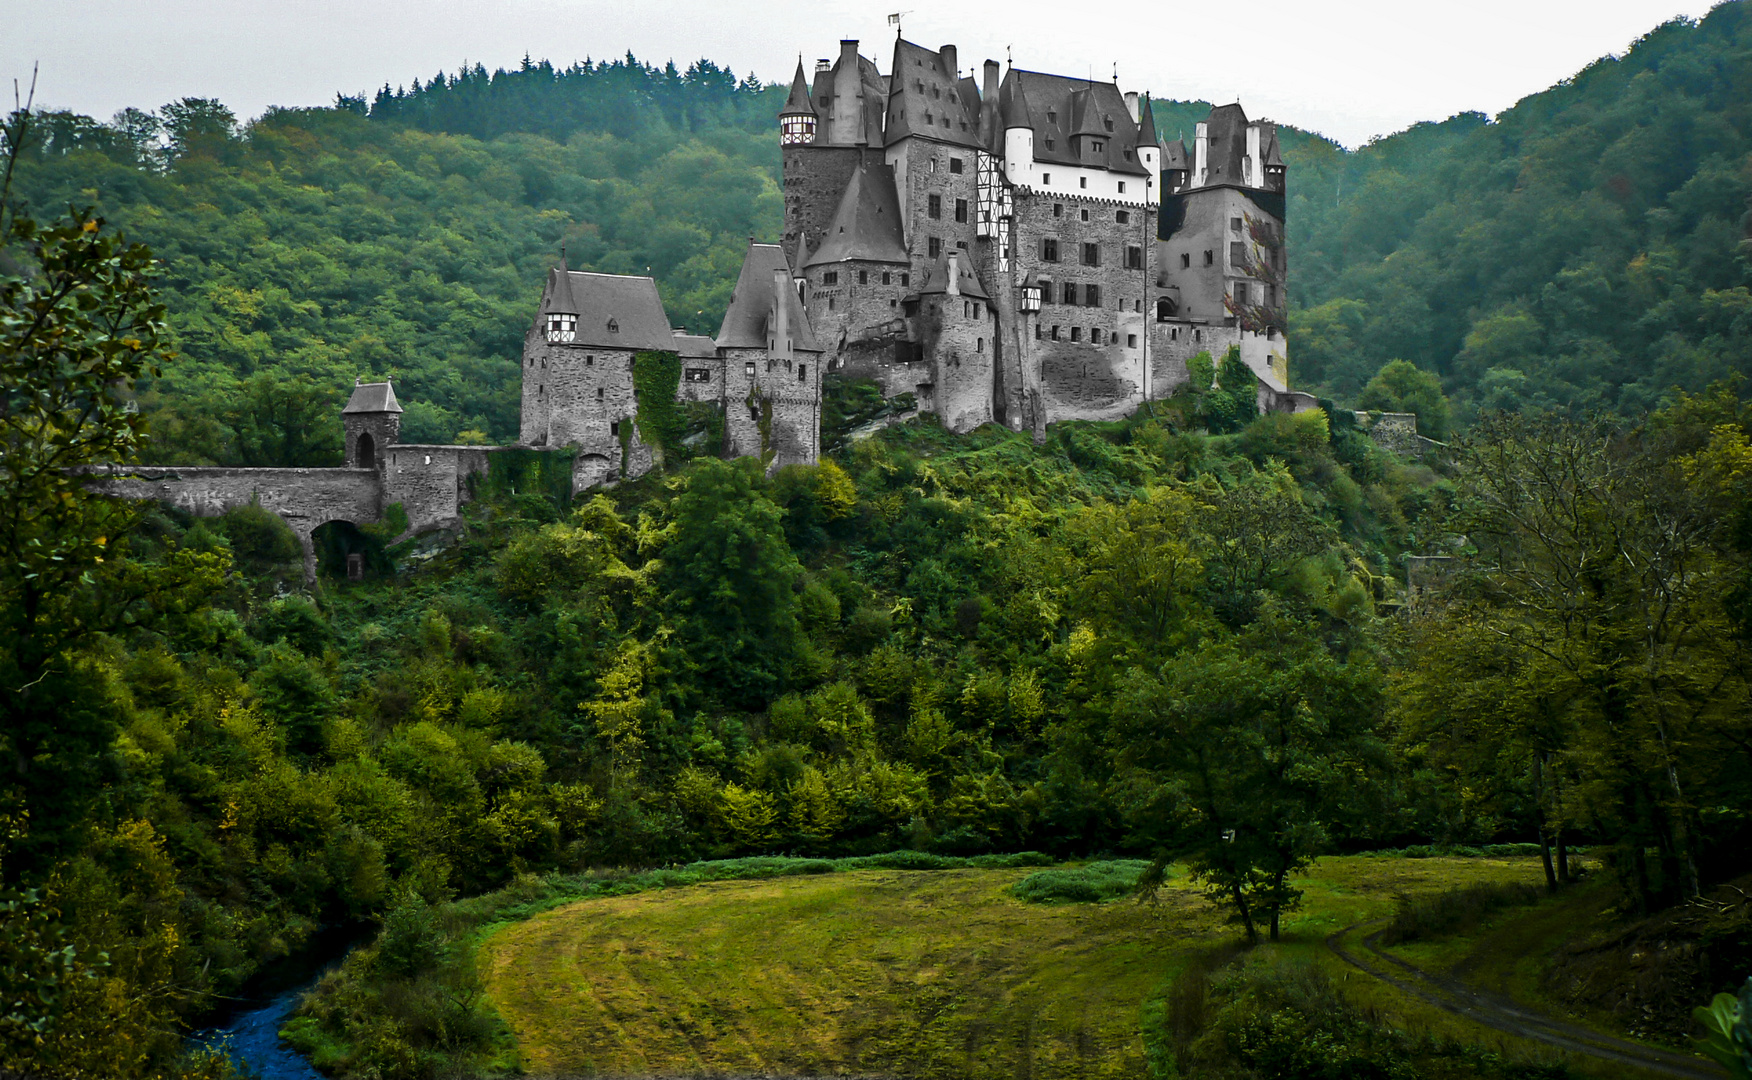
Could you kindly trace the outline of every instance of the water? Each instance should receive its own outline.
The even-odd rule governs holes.
[[[221,1050],[241,1071],[258,1076],[263,1080],[325,1080],[305,1058],[280,1041],[278,1031],[296,1008],[300,998],[311,986],[307,984],[277,996],[264,1005],[236,1013],[224,1027],[205,1032],[197,1037],[198,1041]]]

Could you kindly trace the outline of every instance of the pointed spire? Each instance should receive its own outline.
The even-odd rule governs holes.
[[[1159,142],[1155,123],[1150,95],[1146,92],[1141,99],[1139,109],[1139,120],[1136,146],[1145,147],[1154,146]]]
[[[803,64],[799,53],[798,64],[786,103],[780,114],[781,117],[795,115],[819,116],[811,101],[808,82]]]
[[[855,260],[904,264],[910,261],[903,239],[903,227],[897,192],[890,167],[880,163],[874,165],[864,162],[853,172],[822,242],[806,264],[812,266]]]
[[[565,314],[578,315],[579,308],[573,295],[564,249],[562,248],[560,266],[552,271],[545,312],[549,314]]]
[[[1005,79],[1000,95],[1000,110],[1005,128],[1024,128],[1033,129],[1035,125],[1025,95],[1018,80]]]
[[[1285,164],[1282,158],[1274,124],[1268,128],[1268,139],[1266,149],[1262,152],[1263,166],[1267,168],[1283,168]]]

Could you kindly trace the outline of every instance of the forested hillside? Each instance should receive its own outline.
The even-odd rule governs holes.
[[[555,69],[545,61],[491,74],[477,67],[321,109],[274,110],[242,128],[218,103],[187,99],[151,113],[129,110],[109,123],[52,113],[17,184],[39,215],[87,203],[160,254],[177,358],[143,388],[148,409],[160,413],[154,455],[215,462],[296,464],[336,461],[335,398],[356,374],[395,374],[403,386],[410,440],[510,439],[516,430],[515,356],[545,269],[563,245],[575,268],[655,274],[675,325],[715,333],[748,236],[776,236],[781,218],[774,116],[783,92],[701,60],[683,73],[626,59]],[[1439,375],[1465,421],[1481,407],[1642,410],[1677,385],[1692,391],[1752,367],[1752,303],[1744,247],[1752,171],[1752,19],[1744,2],[1729,2],[1695,25],[1679,20],[1493,120],[1476,113],[1419,125],[1351,152],[1288,126],[1292,382],[1349,404],[1384,363],[1400,358]],[[1208,103],[1158,101],[1158,130],[1189,135]]]

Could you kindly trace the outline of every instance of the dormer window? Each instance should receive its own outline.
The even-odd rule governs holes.
[[[612,318],[607,321],[606,328],[607,332],[611,334],[619,334],[619,328],[618,320]]]
[[[1091,141],[1091,151],[1098,154],[1104,152],[1104,142],[1098,139]]]
[[[549,314],[547,321],[547,340],[551,343],[570,343],[576,339],[576,330],[577,316],[569,314]]]
[[[1057,123],[1057,115],[1055,110],[1049,110],[1047,114],[1048,123]]]
[[[1046,149],[1049,150],[1055,149],[1055,140],[1049,137],[1044,140]]]
[[[1114,121],[1110,118],[1104,118],[1104,122],[1105,130],[1109,132],[1114,132]]]

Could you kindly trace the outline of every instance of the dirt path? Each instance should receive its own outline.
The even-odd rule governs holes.
[[[1325,944],[1336,956],[1362,971],[1436,1007],[1492,1029],[1600,1060],[1686,1080],[1722,1080],[1727,1074],[1712,1063],[1606,1035],[1535,1012],[1507,998],[1480,990],[1451,977],[1429,973],[1383,951],[1377,944],[1381,929],[1361,938],[1369,959],[1362,959],[1345,947],[1345,938],[1369,923],[1356,923],[1329,936]]]

